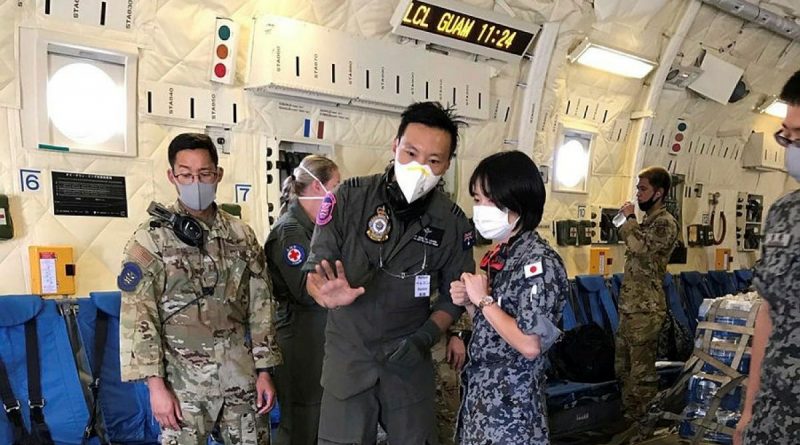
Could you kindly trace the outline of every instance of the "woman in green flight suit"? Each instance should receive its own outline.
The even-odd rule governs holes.
[[[284,182],[281,199],[283,203],[282,213],[270,231],[265,247],[268,266],[278,304],[277,338],[284,355],[284,364],[276,368],[274,374],[281,411],[281,418],[274,444],[280,445],[307,445],[316,444],[322,391],[320,377],[324,352],[324,335],[327,312],[308,295],[305,284],[307,275],[301,270],[308,256],[315,223],[329,215],[334,199],[331,190],[341,181],[337,165],[325,157],[313,155],[304,158],[300,164]]]

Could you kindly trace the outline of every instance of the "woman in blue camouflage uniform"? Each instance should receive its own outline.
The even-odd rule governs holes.
[[[499,241],[498,245],[484,257],[481,267],[487,274],[463,274],[460,281],[451,283],[451,293],[454,303],[464,305],[473,319],[473,333],[469,346],[468,360],[463,373],[464,393],[457,426],[457,442],[463,445],[506,444],[549,444],[544,394],[545,372],[544,354],[560,335],[557,326],[569,287],[567,275],[561,258],[535,230],[541,220],[546,194],[540,172],[530,158],[518,151],[496,153],[480,162],[470,180],[470,192],[474,199],[473,217],[477,229],[484,238]]]
[[[283,353],[284,363],[274,370],[278,401],[281,409],[281,419],[273,443],[277,445],[316,445],[322,392],[320,381],[324,347],[327,310],[319,306],[308,294],[305,287],[306,275],[301,269],[310,252],[310,243],[316,220],[322,214],[329,213],[332,196],[330,192],[341,181],[337,165],[331,160],[321,156],[306,156],[284,183],[282,196],[283,206],[281,215],[271,229],[265,247],[269,271],[278,305],[277,341]]]

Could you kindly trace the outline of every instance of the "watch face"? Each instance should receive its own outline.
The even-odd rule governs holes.
[[[488,296],[483,297],[480,302],[480,306],[483,307],[487,305],[494,303],[494,301],[493,297],[486,295]]]

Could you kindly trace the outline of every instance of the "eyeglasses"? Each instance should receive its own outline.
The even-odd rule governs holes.
[[[214,183],[218,176],[218,171],[214,170],[202,170],[198,174],[186,173],[182,173],[178,174],[173,172],[174,177],[176,178],[177,182],[184,185],[188,185],[194,183],[196,177],[199,182],[207,184]]]
[[[773,135],[776,141],[781,147],[787,148],[790,146],[795,146],[800,147],[800,140],[792,140],[782,135],[783,130],[779,130]]]

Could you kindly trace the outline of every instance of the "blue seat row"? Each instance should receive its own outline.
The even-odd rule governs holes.
[[[118,292],[92,294],[75,302],[58,302],[33,295],[0,296],[0,357],[8,372],[8,379],[13,396],[20,402],[20,413],[28,432],[31,428],[28,387],[28,372],[30,360],[26,346],[31,337],[25,334],[25,323],[35,319],[38,349],[39,377],[44,404],[43,408],[44,420],[56,445],[108,444],[145,445],[158,443],[159,429],[151,413],[147,389],[143,383],[124,383],[120,381],[119,360],[119,319],[120,297]],[[107,325],[107,338],[101,344],[104,357],[97,376],[91,375],[95,357],[95,332],[101,317]],[[13,443],[14,425],[10,417],[0,413],[0,444]],[[93,425],[97,434],[84,438],[95,400],[90,384],[99,377],[97,420]]]

